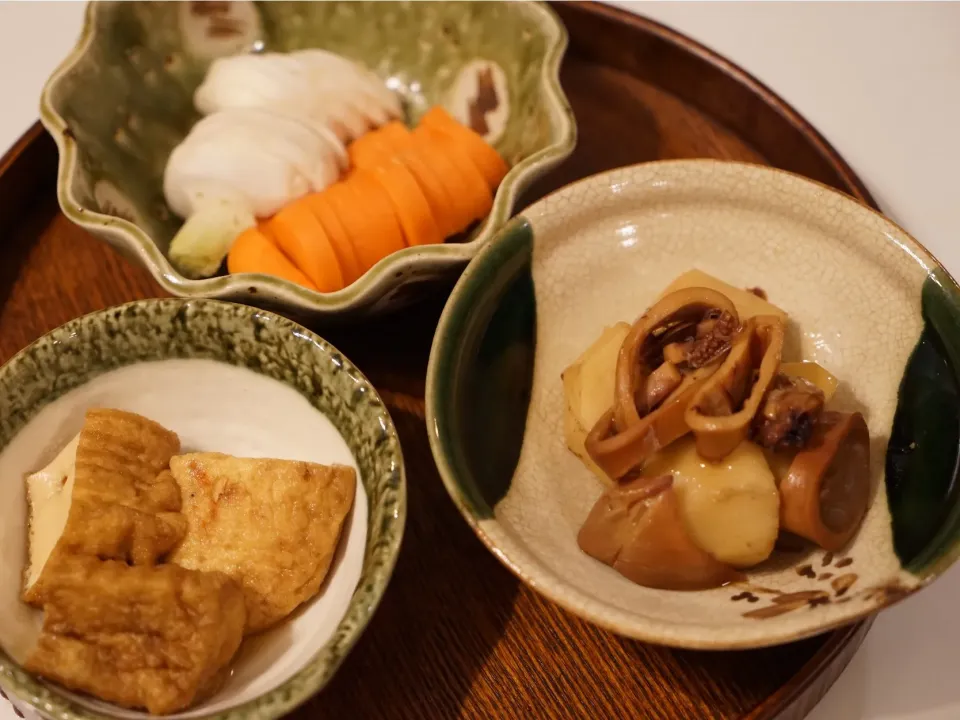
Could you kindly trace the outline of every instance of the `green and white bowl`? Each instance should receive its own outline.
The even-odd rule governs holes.
[[[209,300],[164,299],[135,302],[75,319],[28,346],[0,370],[0,683],[8,694],[56,720],[149,717],[72,693],[27,674],[20,665],[37,635],[39,614],[19,601],[27,531],[24,475],[43,467],[80,428],[87,407],[114,407],[142,413],[178,433],[185,451],[220,451],[242,456],[262,456],[354,465],[361,481],[331,572],[319,594],[278,627],[247,640],[234,663],[232,675],[219,693],[194,709],[172,717],[258,720],[281,717],[326,685],[365,628],[382,597],[397,558],[406,516],[406,489],[401,447],[389,414],[375,390],[351,362],[321,338],[285,318],[246,306]]]
[[[65,215],[150,271],[166,290],[175,296],[217,298],[261,305],[308,317],[371,314],[406,305],[421,295],[425,286],[460,270],[511,216],[519,194],[573,151],[576,140],[575,120],[559,84],[559,66],[568,41],[565,28],[545,4],[522,2],[385,3],[375,2],[239,2],[224,3],[103,2],[89,4],[80,43],[48,81],[41,97],[41,119],[59,146],[58,199]],[[486,117],[490,140],[512,167],[494,197],[492,212],[464,242],[407,248],[382,260],[355,283],[335,293],[321,294],[273,277],[253,273],[192,281],[177,273],[164,254],[181,221],[165,205],[161,180],[168,155],[198,118],[191,97],[213,57],[256,49],[286,51],[318,46],[363,62],[402,93],[411,122],[433,104],[445,104],[459,117],[479,71],[491,67],[500,103]]]
[[[920,244],[887,219],[836,191],[784,172],[758,166],[714,161],[671,161],[625,168],[580,181],[533,205],[498,234],[465,271],[444,310],[433,345],[427,380],[427,419],[433,453],[448,491],[481,540],[521,579],[568,610],[616,632],[645,641],[690,648],[739,649],[788,642],[860,619],[912,594],[943,573],[960,555],[960,491],[954,482],[960,441],[960,292],[952,278]],[[782,554],[749,574],[749,583],[700,592],[672,592],[639,587],[580,551],[576,534],[602,490],[601,484],[564,445],[562,372],[611,324],[638,317],[675,277],[696,267],[738,287],[762,287],[795,323],[790,337],[805,359],[819,361],[842,382],[831,406],[864,412],[871,433],[874,498],[859,534],[842,553]]]

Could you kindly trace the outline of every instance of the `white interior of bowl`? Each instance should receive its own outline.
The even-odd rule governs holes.
[[[33,418],[0,454],[0,645],[20,663],[35,641],[41,614],[19,601],[22,569],[26,555],[26,506],[23,476],[44,466],[81,428],[85,411],[92,407],[111,407],[137,412],[178,433],[184,451],[218,451],[244,457],[268,457],[350,465],[360,472],[348,446],[330,421],[295,390],[275,380],[248,370],[209,360],[192,359],[141,363],[107,373],[52,402]],[[321,593],[275,629],[246,640],[233,664],[232,674],[218,694],[192,710],[170,717],[191,718],[225,710],[251,700],[279,686],[303,667],[330,639],[345,614],[362,572],[367,533],[368,504],[363,484],[358,481],[354,508],[347,520],[338,553]],[[147,714],[120,710],[114,706],[62,691],[88,708],[117,717],[146,719]]]
[[[495,507],[495,518],[478,524],[517,572],[560,604],[616,631],[642,639],[690,647],[727,648],[756,646],[788,641],[849,621],[884,604],[882,588],[916,586],[916,580],[902,570],[893,550],[888,507],[883,482],[885,452],[904,366],[921,332],[920,291],[933,262],[922,248],[889,222],[845,197],[794,176],[759,167],[708,161],[647,164],[598,176],[566,188],[526,211],[534,229],[533,274],[537,307],[537,345],[531,403],[521,456],[508,495]],[[786,359],[816,360],[842,381],[831,408],[863,411],[870,427],[872,477],[877,492],[858,537],[838,558],[847,558],[839,570],[818,551],[804,557],[785,554],[750,573],[749,585],[757,591],[759,601],[733,601],[742,585],[701,592],[660,591],[637,586],[579,550],[576,534],[602,490],[601,483],[566,449],[563,431],[564,400],[560,374],[611,324],[634,321],[675,277],[696,267],[738,287],[761,287],[793,320]],[[774,596],[760,589],[784,592],[828,590],[831,601],[761,620],[744,617],[744,613],[770,604]],[[800,562],[811,564],[818,574],[855,574],[854,587],[837,595],[828,578],[805,578],[796,573]]]

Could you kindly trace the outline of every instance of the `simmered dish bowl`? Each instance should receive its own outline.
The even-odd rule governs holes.
[[[428,425],[435,457],[450,494],[480,537],[519,577],[567,609],[624,635],[683,648],[737,649],[789,642],[862,618],[919,590],[951,565],[957,554],[957,501],[952,480],[960,439],[954,418],[957,408],[957,287],[923,247],[886,219],[833,190],[773,169],[711,160],[649,163],[588,178],[540,201],[514,220],[469,267],[445,308],[432,349],[427,388]]]
[[[382,400],[350,362],[320,338],[285,318],[245,306],[206,300],[146,300],[75,319],[26,348],[0,370],[0,498],[3,509],[0,562],[0,677],[6,690],[52,718],[164,717],[281,717],[325,686],[365,627],[382,596],[396,560],[405,520],[405,479],[399,442]]]
[[[422,285],[460,269],[511,215],[518,194],[573,151],[576,133],[573,117],[558,81],[559,63],[566,46],[566,31],[548,8],[538,3],[254,3],[245,1],[219,4],[91,3],[79,45],[49,80],[41,100],[41,119],[58,143],[61,155],[58,194],[64,214],[148,268],[167,291],[179,296],[220,298],[281,307],[305,316],[371,314],[408,303]]]

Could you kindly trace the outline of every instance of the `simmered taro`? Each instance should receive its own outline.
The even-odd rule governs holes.
[[[656,478],[639,477],[619,484],[607,490],[594,507],[579,533],[577,541],[584,552],[612,567],[632,581],[648,587],[681,590],[705,589],[735,580],[740,576],[732,567],[720,562],[702,549],[692,540],[685,526],[671,475]]]
[[[692,273],[704,286],[685,286],[680,280],[633,324],[610,329],[563,374],[567,413],[565,420],[569,447],[609,486],[594,506],[577,538],[582,550],[637,583],[654,588],[678,590],[707,589],[739,578],[739,571],[763,563],[775,549],[778,535],[788,532],[833,551],[847,545],[861,524],[869,501],[869,432],[862,415],[826,411],[825,406],[836,390],[838,380],[815,362],[783,362],[786,313],[753,294],[737,290],[702,273]]]

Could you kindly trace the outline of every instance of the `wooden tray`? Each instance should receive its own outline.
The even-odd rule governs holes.
[[[481,546],[449,500],[434,467],[425,432],[423,390],[430,341],[448,289],[438,288],[432,297],[402,315],[323,333],[364,371],[388,402],[401,437],[409,476],[409,518],[401,556],[380,610],[330,686],[294,715],[298,718],[409,718],[419,720],[462,718],[630,718],[792,720],[804,717],[839,675],[865,636],[869,622],[798,643],[760,651],[721,653],[676,651],[625,640],[578,620],[527,589]],[[875,205],[857,176],[817,132],[779,98],[740,69],[681,35],[624,11],[592,4],[565,3],[554,6],[570,30],[571,42],[561,77],[579,122],[580,144],[571,159],[539,184],[524,200],[525,204],[573,180],[608,168],[661,158],[710,157],[763,163],[802,173]],[[0,163],[0,363],[42,334],[76,316],[111,305],[162,294],[150,277],[61,216],[55,199],[56,151],[52,140],[36,124]]]

